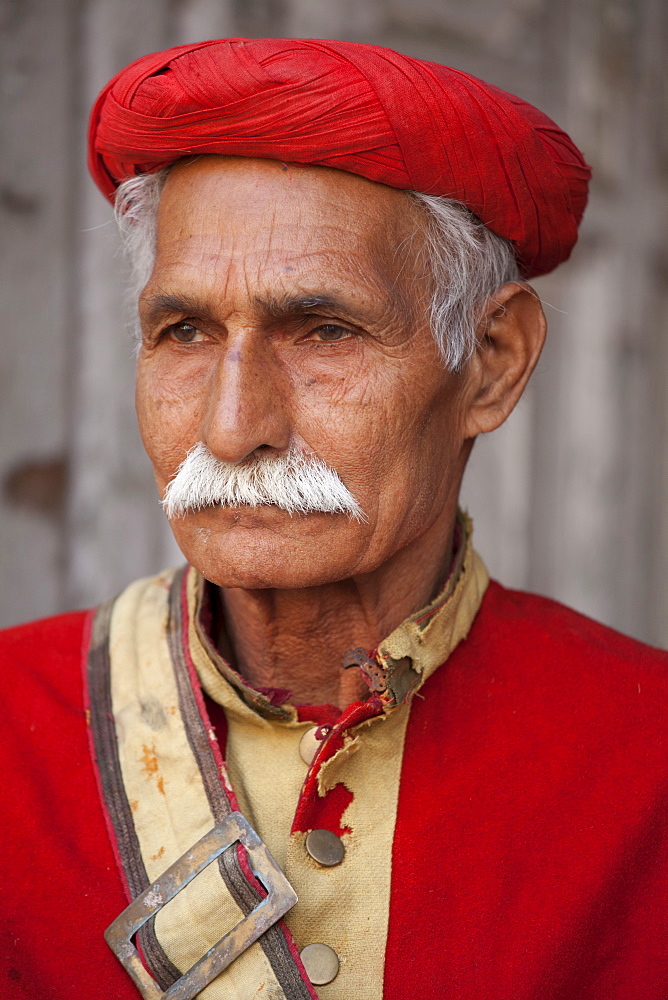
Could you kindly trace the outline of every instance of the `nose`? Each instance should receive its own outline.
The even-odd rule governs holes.
[[[285,388],[278,363],[270,347],[256,333],[243,331],[229,338],[210,380],[209,396],[202,429],[202,439],[215,457],[228,462],[238,463],[262,446],[282,450],[288,447],[290,440],[290,428],[285,397]]]

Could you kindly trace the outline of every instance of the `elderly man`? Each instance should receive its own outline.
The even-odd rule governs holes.
[[[374,47],[334,42],[232,39],[176,49],[137,61],[102,92],[92,116],[90,165],[99,187],[115,202],[140,287],[137,404],[140,428],[168,518],[189,565],[132,585],[103,608],[18,628],[4,635],[4,778],[14,818],[4,823],[7,996],[34,997],[269,999],[656,1000],[668,996],[665,710],[668,705],[667,658],[554,603],[490,583],[456,499],[475,436],[496,429],[514,408],[540,355],[546,328],[539,301],[524,279],[551,269],[570,254],[585,201],[588,169],[569,139],[536,109],[465,74]]]

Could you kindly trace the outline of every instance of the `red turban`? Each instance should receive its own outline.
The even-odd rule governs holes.
[[[338,41],[282,39],[228,39],[178,47],[139,59],[117,75],[102,92],[92,111],[89,140],[89,169],[104,194],[111,199],[116,186],[126,178],[157,169],[196,153],[266,158],[342,169],[397,188],[444,196],[461,201],[493,231],[513,242],[525,274],[530,277],[548,272],[569,256],[586,202],[590,170],[569,137],[541,112],[519,99],[458,70],[411,58],[382,47]]]

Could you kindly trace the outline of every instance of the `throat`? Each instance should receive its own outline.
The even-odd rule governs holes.
[[[210,585],[212,620],[207,630],[222,655],[252,688],[263,692],[279,689],[293,705],[332,705],[344,710],[350,703],[368,698],[370,686],[363,670],[345,657],[352,650],[362,650],[371,655],[403,621],[429,603],[441,589],[456,563],[452,548],[461,549],[462,533],[455,537],[454,514],[441,539],[422,538],[422,547],[402,550],[372,573],[310,588],[280,589],[218,588]]]
[[[265,694],[285,692],[283,697],[294,705],[332,705],[342,710],[353,702],[365,699],[369,693],[368,685],[359,670],[345,668],[346,636],[352,634],[365,637],[365,648],[373,649],[378,640],[361,621],[350,630],[341,628],[339,621],[328,621],[319,614],[311,616],[316,621],[307,621],[303,615],[290,613],[294,609],[285,607],[275,593],[260,591],[259,606],[254,592],[236,590],[221,592],[219,623],[217,638],[218,649],[250,686]]]

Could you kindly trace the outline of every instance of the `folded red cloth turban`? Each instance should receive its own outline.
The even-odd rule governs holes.
[[[96,183],[110,200],[121,180],[162,167],[195,153],[264,158],[337,168],[398,188],[445,196],[462,202],[496,233],[513,241],[524,273],[529,277],[545,273],[570,256],[586,201],[590,170],[569,137],[541,112],[517,98],[458,70],[415,59],[378,46],[335,41],[280,39],[228,39],[178,47],[141,58],[119,73],[103,90],[92,111],[89,139],[89,166]]]

